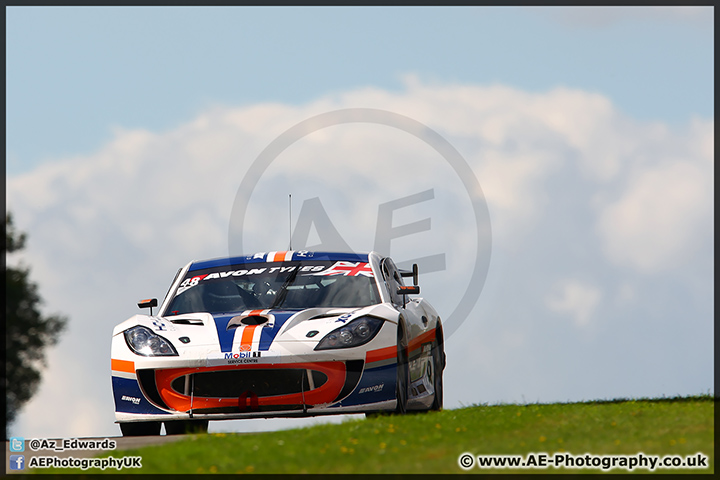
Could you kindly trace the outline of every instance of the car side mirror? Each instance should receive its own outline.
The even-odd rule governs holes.
[[[413,285],[418,285],[419,283],[419,275],[418,266],[415,262],[412,267],[412,271],[401,271],[400,273],[403,278],[412,277],[413,279]]]
[[[405,308],[407,301],[407,295],[414,294],[419,294],[420,290],[420,287],[416,285],[412,286],[398,286],[397,290],[397,294],[402,295],[403,297],[403,308]]]
[[[152,316],[152,308],[157,306],[158,304],[156,297],[151,299],[147,299],[139,301],[137,304],[139,308],[150,308],[150,316]]]
[[[397,290],[397,294],[404,295],[420,294],[420,287],[416,285],[412,286],[399,286]]]

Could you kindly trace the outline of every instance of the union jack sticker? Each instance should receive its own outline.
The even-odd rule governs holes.
[[[372,267],[368,263],[360,262],[338,261],[329,268],[321,272],[317,273],[313,275],[328,276],[360,276],[373,277]]]

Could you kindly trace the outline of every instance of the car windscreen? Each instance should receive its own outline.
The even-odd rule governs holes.
[[[371,267],[368,263],[339,261],[314,261],[310,262],[257,263],[215,267],[188,272],[173,294],[172,300],[163,315],[168,316],[199,312],[206,312],[214,314],[273,308],[292,309],[302,309],[314,307],[332,307],[339,308],[362,307],[380,303],[380,298]]]

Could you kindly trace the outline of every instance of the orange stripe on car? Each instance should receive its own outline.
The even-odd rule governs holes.
[[[371,351],[366,352],[366,363],[370,363],[385,360],[396,357],[397,353],[397,347],[394,346]]]
[[[397,348],[394,346],[366,352],[366,363],[369,363],[386,360],[395,357],[397,353]],[[426,332],[410,342],[408,349],[408,353],[421,347],[423,344],[431,342],[435,339],[435,328],[433,330]]]
[[[240,351],[250,351],[252,347],[252,343],[255,329],[259,325],[252,325],[250,326],[246,326],[243,330],[242,334],[241,339]]]
[[[134,361],[130,361],[115,359],[111,359],[111,371],[118,371],[130,373],[135,373]]]
[[[436,339],[435,333],[435,329],[427,332],[423,334],[411,341],[409,345],[408,352],[411,352],[421,347],[423,344],[431,342]]]

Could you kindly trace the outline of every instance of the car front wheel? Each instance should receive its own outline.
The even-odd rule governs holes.
[[[437,339],[433,349],[432,360],[433,377],[434,399],[430,410],[441,410],[443,405],[443,372],[445,365],[445,356],[442,331],[438,325],[436,332]]]
[[[147,436],[158,435],[160,434],[161,422],[134,422],[130,423],[120,423],[120,428],[123,436]]]
[[[397,368],[396,391],[396,396],[397,404],[395,413],[399,414],[403,414],[407,413],[408,394],[409,382],[409,368],[408,363],[407,340],[406,336],[402,327],[398,328],[397,343]]]
[[[205,420],[180,420],[176,421],[172,421],[164,422],[165,426],[166,435],[192,434],[193,433],[207,433],[209,421]]]

